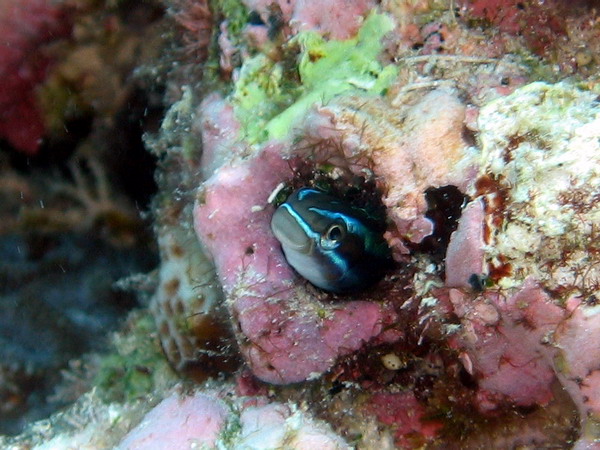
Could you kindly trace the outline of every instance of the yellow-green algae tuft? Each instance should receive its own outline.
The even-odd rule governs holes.
[[[313,31],[301,32],[287,43],[288,48],[298,47],[297,71],[298,81],[289,80],[283,63],[274,61],[262,53],[245,61],[240,71],[239,78],[230,99],[234,107],[236,116],[242,125],[243,138],[250,144],[261,143],[268,139],[282,139],[313,104],[325,103],[342,92],[355,91],[383,94],[396,77],[397,69],[394,65],[383,66],[377,59],[383,48],[382,37],[394,27],[393,20],[386,14],[371,13],[366,19],[356,37],[348,40],[328,40]]]

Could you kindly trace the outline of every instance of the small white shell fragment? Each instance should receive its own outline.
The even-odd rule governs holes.
[[[399,356],[393,353],[389,353],[381,357],[382,363],[386,369],[394,371],[401,369],[405,366]]]
[[[280,183],[279,183],[271,193],[267,199],[267,203],[273,203],[274,200],[279,193],[285,186],[286,185],[282,182]]]

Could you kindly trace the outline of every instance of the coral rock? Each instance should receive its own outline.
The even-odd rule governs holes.
[[[295,32],[308,30],[317,32],[335,39],[347,39],[353,36],[359,29],[363,18],[377,4],[372,0],[338,0],[324,4],[308,0],[279,1],[275,2],[268,0],[244,0],[245,4],[251,9],[259,12],[265,23],[273,24],[277,21],[282,24],[289,23]]]
[[[204,184],[200,190],[194,214],[196,232],[214,258],[219,276],[223,286],[242,352],[246,357],[254,374],[263,380],[275,383],[287,383],[301,381],[320,374],[330,368],[338,356],[357,349],[381,330],[381,307],[373,303],[358,301],[339,303],[320,302],[306,291],[306,287],[295,283],[296,277],[286,262],[277,242],[269,229],[273,208],[266,203],[270,193],[290,173],[288,163],[283,157],[281,145],[269,145],[254,159],[223,168]]]
[[[262,406],[248,407],[241,413],[240,422],[242,428],[239,441],[235,448],[251,449],[278,448],[284,446],[288,448],[311,450],[309,449],[339,450],[349,448],[345,442],[326,427],[306,416],[299,410],[293,411],[286,405],[274,403]]]
[[[244,398],[232,396],[226,390],[222,392],[198,391],[190,395],[185,395],[175,392],[158,404],[142,419],[141,423],[130,431],[117,448],[121,450],[136,449],[159,449],[163,448],[184,449],[200,447],[205,448],[253,449],[278,448],[340,450],[349,448],[342,438],[333,433],[327,425],[315,419],[293,404],[269,403],[265,397]],[[221,399],[226,396],[230,407]]]
[[[484,267],[484,243],[483,239],[484,221],[484,206],[480,199],[468,204],[462,213],[457,230],[452,235],[448,246],[446,260],[446,277],[445,284],[449,287],[469,287],[469,281],[473,275],[478,275],[483,273]]]
[[[463,328],[457,339],[452,341],[460,348],[467,351],[470,363],[474,368],[470,370],[479,378],[480,396],[480,405],[482,409],[494,408],[496,404],[506,399],[521,405],[546,404],[553,398],[551,387],[555,375],[550,362],[545,357],[543,343],[549,333],[553,331],[564,316],[564,311],[553,303],[533,282],[528,282],[521,291],[507,299],[494,294],[488,294],[475,299],[456,290],[450,290],[450,298],[455,308],[455,312],[462,320]]]
[[[223,401],[211,396],[201,393],[191,396],[181,396],[177,392],[165,399],[145,416],[141,423],[132,430],[128,434],[118,447],[121,450],[138,449],[144,449],[148,450],[161,448],[184,449],[200,445],[213,447],[226,420],[228,414],[228,410]]]
[[[582,435],[577,447],[582,449],[585,442],[600,442],[600,345],[600,306],[582,303],[578,298],[572,298],[567,305],[569,315],[565,321],[560,324],[555,333],[554,338],[556,350],[553,361],[558,377],[571,395],[579,410],[582,427]]]
[[[384,187],[383,202],[388,209],[388,215],[395,223],[400,234],[404,239],[414,242],[419,242],[433,231],[433,225],[425,216],[427,205],[424,194],[427,188],[453,184],[463,189],[470,179],[472,159],[462,135],[465,117],[465,107],[454,91],[439,89],[428,93],[416,101],[397,99],[391,102],[378,98],[351,96],[341,97],[328,104],[316,108],[316,112],[307,118],[304,130],[309,148],[335,143],[340,147],[346,164],[359,175],[364,175],[365,168],[373,171]],[[330,148],[318,157],[324,160],[335,157],[336,148]]]

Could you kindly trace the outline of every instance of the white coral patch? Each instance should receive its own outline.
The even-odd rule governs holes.
[[[566,276],[566,272],[575,273],[585,265],[588,278],[594,276],[600,263],[595,253],[588,248],[600,214],[600,116],[596,93],[579,89],[568,83],[549,84],[534,83],[515,91],[512,95],[498,99],[483,107],[479,117],[480,141],[482,148],[481,173],[489,175],[496,179],[507,189],[508,197],[502,225],[495,236],[495,241],[487,250],[488,261],[501,256],[508,259],[513,267],[512,282],[518,282],[530,274],[556,288],[568,279],[575,283],[571,288],[585,288],[583,276]]]

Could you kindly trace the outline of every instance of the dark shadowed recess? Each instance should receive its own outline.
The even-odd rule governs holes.
[[[426,217],[433,223],[434,227],[433,233],[425,238],[418,246],[418,250],[430,254],[437,260],[441,261],[445,256],[447,247],[452,233],[457,229],[462,210],[469,198],[464,194],[455,186],[448,185],[436,188],[430,188],[426,190],[425,195],[428,207]]]
[[[49,231],[31,225],[0,233],[0,434],[18,435],[27,423],[44,418],[67,403],[55,395],[57,383],[64,382],[61,372],[85,353],[107,351],[110,332],[118,330],[128,312],[139,304],[136,294],[115,289],[115,282],[130,275],[149,272],[159,263],[149,221],[140,220],[133,245],[120,246],[104,239],[98,229]],[[162,88],[140,86],[131,90],[130,96],[112,122],[112,128],[98,126],[94,117],[80,116],[65,124],[65,133],[59,136],[49,136],[36,156],[26,156],[0,143],[5,168],[27,182],[42,178],[58,184],[72,184],[74,180],[69,164],[74,155],[79,157],[82,141],[94,152],[90,155],[102,166],[113,192],[129,200],[140,212],[147,211],[157,187],[154,181],[155,160],[144,148],[142,137],[144,133],[157,131],[162,115]],[[88,171],[84,158],[81,169]]]
[[[6,152],[11,167],[21,174],[26,175],[34,173],[58,171],[68,178],[69,174],[68,164],[83,140],[88,139],[94,144],[94,157],[100,160],[106,171],[115,190],[127,196],[135,202],[141,210],[147,209],[150,200],[157,189],[154,177],[156,162],[153,156],[145,149],[142,138],[144,133],[152,133],[158,130],[163,113],[162,97],[164,88],[140,86],[132,90],[122,109],[115,115],[113,128],[101,129],[94,126],[94,117],[86,115],[76,116],[64,125],[65,133],[46,137],[37,154],[32,156],[16,151],[6,144],[0,144],[0,151]]]
[[[90,351],[105,351],[108,345],[108,332],[116,330],[127,312],[138,303],[134,295],[113,288],[115,281],[129,274],[148,271],[156,265],[156,257],[142,248],[130,248],[126,251],[112,247],[103,240],[91,235],[68,233],[41,236],[29,233],[0,236],[0,434],[17,434],[30,421],[41,419],[66,403],[60,399],[53,399],[54,387],[61,379],[61,370],[66,368],[70,360]]]

